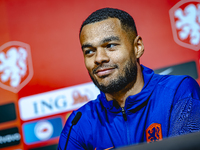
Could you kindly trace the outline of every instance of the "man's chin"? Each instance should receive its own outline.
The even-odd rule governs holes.
[[[96,80],[95,82],[93,79],[93,83],[102,91],[105,91],[102,89],[106,89],[106,87],[110,86],[110,83],[108,82],[99,82]]]
[[[103,78],[95,78],[90,76],[93,82],[99,89],[100,90],[105,93],[109,92],[111,87],[112,90],[112,88],[115,89],[113,85],[115,84],[112,84],[113,78],[110,78],[110,76],[107,76]]]
[[[99,84],[98,85],[106,87],[109,86],[112,80],[111,79],[107,77],[108,78],[104,78],[100,80],[96,80],[95,83]]]
[[[96,83],[97,87],[99,86],[104,87],[110,86],[109,85],[109,83],[101,82],[96,82],[97,84]]]

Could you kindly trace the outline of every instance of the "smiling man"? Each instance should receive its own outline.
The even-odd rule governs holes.
[[[96,100],[91,101],[76,111],[73,112],[66,123],[61,135],[58,148],[59,150],[70,149],[86,149],[88,150],[109,149],[142,142],[150,142],[160,140],[163,138],[173,136],[199,131],[200,129],[200,92],[199,85],[191,78],[187,76],[166,76],[154,74],[152,70],[140,64],[139,59],[142,55],[144,51],[144,46],[141,37],[138,35],[133,18],[126,12],[118,9],[108,8],[103,8],[92,13],[82,24],[80,32],[80,41],[82,48],[85,64],[90,76],[94,83],[101,91]],[[72,121],[77,113],[81,112],[82,116],[78,121],[78,123],[72,127]]]

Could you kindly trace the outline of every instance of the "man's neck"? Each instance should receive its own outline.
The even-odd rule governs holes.
[[[136,80],[129,83],[125,88],[120,91],[113,93],[105,93],[106,97],[108,101],[112,100],[116,100],[120,106],[120,107],[124,107],[125,106],[125,102],[128,96],[137,94],[138,93],[141,91],[144,85],[143,75],[142,74],[141,67],[137,62],[137,75]]]

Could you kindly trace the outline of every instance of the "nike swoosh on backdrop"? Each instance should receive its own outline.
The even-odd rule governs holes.
[[[172,68],[169,68],[165,70],[157,74],[163,75],[167,75],[169,74],[174,70]]]

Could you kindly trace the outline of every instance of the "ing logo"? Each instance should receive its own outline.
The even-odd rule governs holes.
[[[173,35],[175,42],[180,45],[187,48],[197,51],[200,49],[200,4],[199,0],[182,0],[179,2],[171,8],[169,12]]]
[[[30,46],[27,44],[22,42],[16,41],[11,41],[4,44],[0,47],[0,87],[7,90],[11,91],[15,93],[19,92],[31,79],[33,75],[33,70],[31,56],[30,50]]]
[[[161,124],[156,123],[152,123],[146,130],[146,138],[147,142],[151,142],[161,140],[162,139],[162,135]]]

